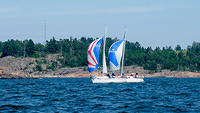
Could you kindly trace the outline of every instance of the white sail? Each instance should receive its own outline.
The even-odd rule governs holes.
[[[107,27],[105,27],[104,37],[103,44],[104,42],[103,49],[103,74],[106,74],[107,72],[106,58],[105,53],[106,39],[106,37]]]
[[[109,56],[110,70],[112,71],[119,70],[120,69],[120,65],[122,57],[123,51],[123,46],[125,41],[123,40],[119,40],[121,41],[118,41],[111,45],[110,49],[109,50]]]
[[[104,35],[104,39],[103,52],[103,74],[106,74],[107,72],[106,57],[105,56],[105,47],[106,41],[106,37]]]

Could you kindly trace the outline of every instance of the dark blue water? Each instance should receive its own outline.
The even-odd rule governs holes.
[[[0,79],[0,112],[25,112],[29,113],[34,112],[45,112],[52,113],[57,112],[61,113],[68,112],[92,112],[96,113],[103,112],[101,113],[112,112],[177,112],[200,112],[200,78],[146,78],[144,83],[131,83],[113,84],[115,83],[107,84],[92,84],[89,78],[44,78],[42,79]]]

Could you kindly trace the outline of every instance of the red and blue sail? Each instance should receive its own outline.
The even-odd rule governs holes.
[[[102,37],[98,39],[93,41],[89,46],[88,49],[88,71],[91,72],[92,72],[99,68],[99,52],[101,45],[102,41],[104,37]]]

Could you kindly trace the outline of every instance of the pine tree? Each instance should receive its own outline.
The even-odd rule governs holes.
[[[26,49],[25,49],[27,57],[28,56],[33,56],[33,55],[35,52],[34,42],[30,39],[30,41],[29,39],[26,45]]]

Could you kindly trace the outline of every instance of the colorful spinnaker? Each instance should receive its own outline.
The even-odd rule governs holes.
[[[113,71],[118,70],[120,69],[120,65],[123,53],[124,46],[125,42],[125,40],[121,40],[119,41],[118,41],[111,45],[110,49],[109,50],[109,56],[108,57],[110,65],[110,71],[111,71],[115,72]]]
[[[88,49],[88,71],[91,72],[92,72],[99,68],[99,52],[101,45],[102,41],[104,37],[102,37],[98,39],[93,41],[89,46]]]

